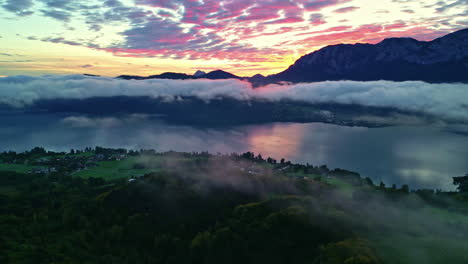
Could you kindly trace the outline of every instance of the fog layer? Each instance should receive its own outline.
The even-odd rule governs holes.
[[[180,100],[184,97],[195,97],[208,101],[218,98],[225,97],[240,100],[266,100],[270,101],[291,100],[313,103],[329,103],[356,104],[365,106],[386,107],[392,107],[406,111],[413,111],[436,116],[443,119],[455,120],[468,122],[468,85],[459,83],[443,84],[433,84],[417,81],[400,82],[382,81],[363,82],[349,81],[341,81],[278,85],[274,84],[255,89],[247,82],[232,79],[226,80],[208,80],[204,79],[190,80],[167,80],[163,79],[141,80],[125,80],[103,77],[93,77],[78,75],[69,76],[44,76],[40,77],[22,76],[16,76],[0,78],[0,103],[16,107],[24,107],[41,100],[52,99],[85,99],[95,97],[134,96],[146,96],[166,100]]]

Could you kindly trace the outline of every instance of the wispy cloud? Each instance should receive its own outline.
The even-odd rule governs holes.
[[[22,63],[33,62],[33,60],[13,60],[9,61],[0,61],[0,63]]]
[[[31,0],[6,0],[3,6],[2,7],[6,10],[15,14],[19,16],[27,16],[33,14],[33,10],[32,12],[31,9],[33,6],[33,1]]]
[[[44,16],[52,18],[57,20],[66,22],[70,21],[71,17],[71,14],[65,11],[57,10],[41,10],[41,11]]]
[[[350,7],[346,7],[338,9],[333,12],[337,13],[346,13],[354,11],[360,8],[361,7],[353,6],[348,6]]]

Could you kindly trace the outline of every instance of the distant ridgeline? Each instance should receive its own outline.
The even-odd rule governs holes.
[[[249,77],[240,77],[221,70],[206,73],[198,71],[193,75],[177,73],[166,73],[146,77],[127,75],[122,75],[117,78],[126,79],[231,79],[237,79],[251,82],[254,87],[285,81],[294,83],[344,80],[367,81],[379,80],[400,81],[418,80],[431,83],[454,82],[468,82],[468,29],[463,29],[431,41],[420,41],[410,38],[388,38],[377,44],[343,44],[328,46],[304,56],[299,59],[285,71],[265,77],[260,74]]]
[[[466,191],[468,176],[453,178],[460,192],[447,192],[428,190],[410,190],[407,185],[386,187],[383,183],[376,185],[369,178],[363,179],[356,173],[341,169],[331,170],[324,166],[301,165],[248,152],[243,154],[213,155],[205,152],[199,153],[157,152],[153,150],[130,150],[97,147],[58,153],[38,148],[23,153],[3,152],[0,156],[0,263],[192,263],[196,264],[241,263],[305,264],[318,263],[336,264],[421,263],[468,264],[468,195]]]

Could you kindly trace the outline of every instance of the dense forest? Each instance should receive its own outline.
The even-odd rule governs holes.
[[[371,264],[388,263],[468,263],[468,176],[454,177],[454,184],[458,184],[458,192],[444,192],[440,190],[411,190],[409,186],[387,186],[383,183],[378,184],[353,172],[342,169],[330,169],[325,166],[301,165],[249,153],[228,155],[201,153],[158,153],[152,150],[140,150],[108,149],[97,147],[63,153],[53,152],[38,148],[23,153],[5,152],[0,154],[0,263],[116,263],[192,263],[196,264],[225,263]]]

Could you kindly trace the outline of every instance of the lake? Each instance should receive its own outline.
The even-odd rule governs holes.
[[[73,114],[25,113],[24,112],[0,112],[0,150],[24,151],[36,146],[42,146],[49,150],[62,151],[97,146],[134,149],[154,149],[158,151],[167,151],[171,150],[184,152],[205,151],[212,153],[226,153],[251,151],[278,159],[284,158],[293,162],[317,165],[325,164],[330,168],[341,168],[355,171],[366,177],[370,177],[377,185],[381,180],[387,184],[409,184],[411,188],[440,188],[446,190],[454,190],[450,177],[463,175],[468,172],[468,136],[447,132],[435,127],[421,126],[400,126],[379,128],[349,127],[318,123],[276,123],[216,128],[205,128],[176,125],[170,125],[159,120],[156,116],[134,115],[115,117],[89,117]]]

